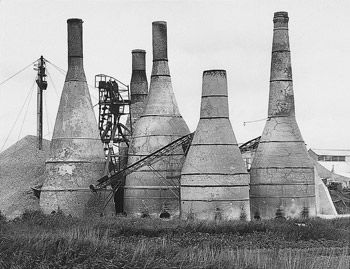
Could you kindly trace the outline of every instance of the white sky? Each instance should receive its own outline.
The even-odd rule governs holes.
[[[156,1],[38,0],[0,0],[0,81],[4,80],[42,55],[60,67],[67,69],[67,32],[66,19],[73,17],[82,18],[84,22],[84,64],[88,83],[93,86],[95,74],[104,73],[115,77],[129,85],[131,74],[131,49],[146,49],[147,71],[149,79],[152,62],[152,21],[165,20],[168,24],[168,56],[174,91],[181,112],[191,131],[195,130],[199,118],[202,72],[208,69],[226,69],[228,75],[230,118],[239,143],[261,135],[265,122],[261,121],[243,126],[243,122],[266,118],[267,112],[273,23],[272,18],[275,11],[288,11],[290,19],[289,26],[297,120],[305,141],[309,147],[324,148],[350,148],[350,87],[347,79],[350,74],[350,0],[268,1]],[[36,73],[31,67],[0,87],[0,151],[33,83]],[[28,107],[24,107],[4,148],[8,147],[23,136],[36,133],[36,88]],[[63,87],[64,77],[49,65],[48,69],[57,89],[58,95],[49,80],[49,88],[45,93],[49,122],[49,129],[44,115],[44,136],[50,140],[59,101],[58,97]],[[91,88],[93,104],[97,102],[97,89]]]

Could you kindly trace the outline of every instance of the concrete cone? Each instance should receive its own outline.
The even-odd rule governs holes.
[[[201,104],[200,119],[190,148],[183,167],[181,175],[181,217],[184,219],[193,218],[205,220],[236,219],[244,218],[250,220],[249,193],[249,175],[246,170],[229,118],[227,82],[225,70],[210,70],[203,73],[202,100]]]
[[[129,151],[128,165],[130,165],[138,160],[167,145],[173,141],[189,133],[189,130],[179,111],[172,87],[167,55],[167,27],[166,22],[157,21],[152,23],[153,43],[153,65],[148,100],[143,114],[137,122],[134,129],[132,142]],[[172,217],[179,214],[179,180],[184,158],[184,153],[181,147],[178,150],[173,152],[167,157],[149,167],[144,167],[127,176],[125,185],[124,208],[127,214],[132,215],[141,216],[146,208],[149,215],[156,217],[160,216],[163,208],[166,207]]]
[[[94,183],[103,175],[104,161],[105,163],[103,148],[100,138],[83,67],[82,23],[82,19],[68,19],[68,69],[56,119],[50,150],[50,156],[46,162],[46,179],[43,186],[40,198],[40,205],[45,213],[50,213],[53,211],[61,210],[66,214],[70,214],[73,216],[82,217],[96,213],[100,213],[102,202],[100,199],[101,194],[94,194],[89,190],[89,185]]]
[[[258,147],[251,168],[251,188],[250,192],[251,204],[251,214],[255,216],[260,215],[262,219],[274,218],[277,209],[282,208],[286,217],[300,217],[303,209],[308,208],[310,217],[316,214],[315,203],[315,189],[313,164],[309,161],[307,150],[296,121],[290,52],[288,30],[288,12],[276,12],[274,15],[274,29],[272,51],[268,118]]]
[[[148,83],[146,73],[146,62],[145,57],[146,51],[144,50],[136,49],[132,51],[132,74],[130,84],[131,106],[130,105],[131,115],[131,127],[135,127],[135,123],[140,117],[143,114],[148,94]]]
[[[146,62],[145,58],[146,50],[136,49],[132,51],[132,74],[130,84],[130,92],[131,100],[130,109],[131,119],[129,116],[126,123],[126,127],[132,132],[135,127],[136,122],[140,117],[143,114],[147,99],[148,93],[148,83],[146,73]],[[116,193],[115,200],[116,208],[116,212],[120,213],[124,211],[123,207],[124,201],[124,188],[119,188]],[[122,143],[120,147],[121,161],[121,169],[127,168],[128,156],[128,148],[126,143]]]

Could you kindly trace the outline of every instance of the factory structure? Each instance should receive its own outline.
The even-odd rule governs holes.
[[[250,199],[254,215],[259,215],[263,218],[271,218],[275,216],[276,208],[280,207],[284,209],[288,216],[297,216],[302,210],[308,210],[310,216],[316,216],[315,195],[315,181],[314,168],[309,158],[305,144],[296,121],[290,51],[288,31],[288,14],[285,12],[276,12],[273,19],[274,25],[273,34],[269,97],[268,116],[264,129],[251,166],[250,175]]]
[[[195,132],[191,133],[179,110],[173,89],[168,61],[167,23],[163,21],[152,22],[153,63],[149,87],[146,72],[145,50],[132,49],[132,71],[130,87],[110,76],[100,74],[96,76],[96,86],[99,91],[99,118],[95,116],[84,71],[83,60],[83,21],[79,19],[68,19],[68,69],[60,102],[49,152],[46,159],[42,186],[33,188],[40,199],[40,208],[47,214],[58,211],[78,217],[124,214],[135,217],[172,218],[208,220],[269,219],[282,215],[287,218],[312,217],[322,214],[337,215],[327,189],[318,175],[317,167],[308,153],[296,120],[288,28],[288,12],[275,12],[273,20],[273,34],[268,111],[265,127],[261,136],[242,145],[238,145],[229,117],[228,95],[235,95],[235,90],[228,87],[226,70],[207,70],[203,72],[201,104],[199,121]]]

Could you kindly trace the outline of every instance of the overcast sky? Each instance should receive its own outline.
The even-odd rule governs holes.
[[[307,147],[350,149],[350,87],[348,81],[350,74],[350,1],[343,0],[280,1],[172,1],[60,0],[1,0],[0,8],[0,81],[4,80],[42,55],[61,68],[67,70],[67,19],[74,17],[84,19],[84,65],[88,83],[94,85],[94,74],[105,73],[129,84],[131,75],[131,49],[146,49],[147,72],[149,80],[152,63],[152,21],[165,20],[168,24],[168,56],[174,91],[181,112],[191,131],[195,130],[199,118],[202,72],[208,69],[227,69],[229,93],[230,117],[238,142],[243,142],[261,135],[265,121],[243,125],[243,121],[252,121],[267,118],[267,113],[273,24],[272,20],[274,11],[287,11],[290,17],[289,28],[297,120]],[[32,92],[31,102],[24,101],[33,84],[36,73],[33,68],[29,68],[0,87],[0,150],[14,124],[13,129],[4,149],[25,135],[36,133],[36,87]],[[63,87],[64,76],[49,65],[48,69],[53,81],[48,78],[49,86],[45,94],[46,101],[44,121],[44,137],[51,139],[60,93]],[[97,89],[91,88],[92,102],[97,103]]]

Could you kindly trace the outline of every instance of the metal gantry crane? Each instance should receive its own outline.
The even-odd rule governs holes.
[[[129,129],[125,126],[128,116],[130,117],[130,98],[129,87],[116,79],[110,76],[102,74],[95,75],[95,86],[99,91],[99,118],[98,127],[100,132],[100,136],[103,143],[106,159],[105,175],[119,171],[122,167],[122,159],[125,158],[122,148],[128,148],[131,135],[131,124]]]

